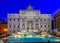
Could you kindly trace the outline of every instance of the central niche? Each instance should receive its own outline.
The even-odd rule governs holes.
[[[28,20],[28,28],[31,29],[32,29],[33,25],[33,21],[32,20]]]
[[[33,21],[32,20],[28,20],[28,23],[31,24],[32,24]]]

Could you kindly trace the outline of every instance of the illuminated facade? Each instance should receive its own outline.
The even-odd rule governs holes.
[[[2,27],[3,21],[0,21],[0,34],[2,34]]]
[[[8,32],[7,27],[7,23],[5,23],[2,21],[0,21],[0,34],[7,34],[7,30]]]
[[[2,27],[3,34],[7,34],[8,29],[7,24],[8,23],[4,23],[3,22]]]
[[[37,32],[40,31],[38,32],[44,31],[49,32],[47,31],[51,31],[51,15],[49,14],[40,14],[40,11],[38,10],[32,10],[34,9],[30,6],[26,9],[28,10],[20,10],[20,14],[8,14],[8,33],[16,33],[20,31],[21,32],[27,31],[32,32]]]

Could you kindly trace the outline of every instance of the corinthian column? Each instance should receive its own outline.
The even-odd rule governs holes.
[[[20,32],[22,29],[22,19],[20,19]]]
[[[39,30],[40,28],[40,19],[37,21],[39,21],[38,25],[39,23]]]
[[[34,31],[35,29],[35,18],[34,20]]]
[[[27,20],[25,18],[25,28],[27,31]]]

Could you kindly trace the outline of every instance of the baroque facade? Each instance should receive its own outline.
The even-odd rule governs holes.
[[[47,31],[51,31],[51,15],[49,14],[40,14],[40,10],[32,10],[34,9],[30,6],[25,10],[20,10],[20,14],[8,14],[8,33],[14,33],[27,31],[32,32],[37,32],[40,31],[38,32],[44,31],[49,32]]]

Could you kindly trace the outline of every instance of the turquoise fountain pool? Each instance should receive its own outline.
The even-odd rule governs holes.
[[[55,36],[47,37],[35,36],[23,36],[22,38],[18,38],[14,39],[15,38],[11,38],[7,41],[12,42],[48,42],[48,40],[51,42],[60,42],[60,38],[56,38]]]

